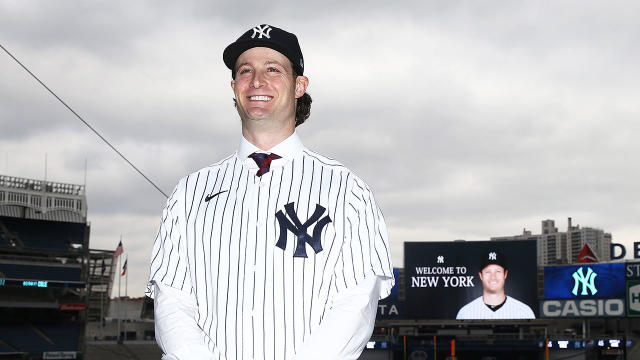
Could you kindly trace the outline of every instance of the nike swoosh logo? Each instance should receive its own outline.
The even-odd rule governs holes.
[[[208,202],[215,197],[223,193],[228,192],[228,190],[222,190],[224,191],[220,191],[214,194],[211,194],[206,196],[204,201],[207,202]]]

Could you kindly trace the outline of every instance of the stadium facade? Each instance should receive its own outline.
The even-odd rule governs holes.
[[[0,359],[82,359],[85,349],[85,331],[87,320],[99,321],[104,315],[102,310],[108,308],[110,290],[114,272],[112,265],[113,251],[91,250],[89,246],[90,225],[87,221],[87,204],[84,186],[73,184],[0,175]]]

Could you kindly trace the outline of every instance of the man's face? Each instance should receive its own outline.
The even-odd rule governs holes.
[[[293,72],[290,61],[282,54],[272,49],[263,47],[254,47],[241,54],[236,63],[235,78],[231,84],[236,99],[238,113],[243,121],[260,120],[268,120],[273,119],[283,121],[295,121],[296,99],[303,95],[306,90],[307,80],[303,75],[293,79]]]
[[[485,267],[479,274],[483,287],[484,291],[488,293],[500,293],[504,292],[504,287],[508,272],[501,265],[492,264]]]

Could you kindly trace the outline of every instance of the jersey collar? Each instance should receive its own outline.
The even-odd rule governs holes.
[[[277,145],[266,151],[260,149],[251,143],[242,135],[237,154],[240,160],[244,160],[248,159],[248,156],[254,152],[270,153],[274,153],[291,162],[296,157],[300,155],[305,148],[295,130],[294,133]],[[273,163],[274,165],[279,161]]]

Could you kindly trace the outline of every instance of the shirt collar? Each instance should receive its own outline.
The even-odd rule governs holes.
[[[290,161],[300,154],[304,148],[304,146],[296,132],[294,130],[294,133],[277,145],[266,151],[260,149],[251,143],[242,135],[240,143],[237,153],[240,160],[247,159],[249,155],[255,152],[274,153]]]

